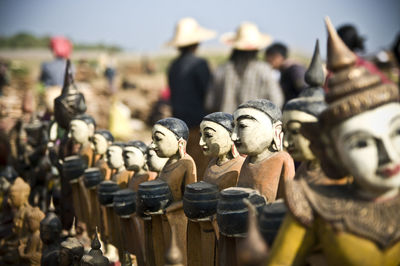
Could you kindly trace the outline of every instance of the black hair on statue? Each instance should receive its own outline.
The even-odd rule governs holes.
[[[91,116],[87,114],[81,114],[76,116],[71,120],[79,120],[83,121],[87,124],[90,125],[88,124],[93,124],[96,129],[96,124],[95,119]]]
[[[114,142],[114,138],[112,134],[107,130],[101,129],[103,130],[96,130],[95,133],[96,134],[102,135],[106,140],[110,142]]]
[[[270,117],[273,123],[277,121],[280,121],[282,117],[282,113],[280,109],[274,104],[270,101],[266,99],[259,99],[255,100],[251,100],[240,105],[237,109],[248,108],[252,108],[260,111],[264,113]]]
[[[140,141],[130,141],[125,144],[125,147],[133,147],[137,148],[145,155],[147,151],[147,146],[144,142]]]
[[[283,111],[300,111],[311,115],[318,118],[318,117],[322,111],[326,109],[328,105],[327,104],[322,98],[304,97],[299,97],[301,98],[296,98],[291,100],[286,103],[283,109]]]
[[[224,127],[228,132],[232,133],[233,129],[232,123],[233,121],[233,117],[231,114],[223,112],[215,112],[210,114],[209,114],[203,118],[203,121],[209,121],[214,122]]]
[[[177,118],[169,117],[170,118],[165,118],[158,121],[154,124],[158,124],[164,126],[176,135],[178,140],[182,138],[187,141],[189,137],[189,130],[185,122]]]

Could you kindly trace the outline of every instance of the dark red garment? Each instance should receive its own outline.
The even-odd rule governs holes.
[[[382,83],[386,84],[388,83],[392,83],[373,63],[366,60],[357,55],[356,54],[357,59],[356,60],[355,66],[362,66],[366,68],[371,74],[374,74],[380,76]],[[329,71],[325,82],[324,88],[325,92],[328,92],[329,90],[327,82],[332,75],[332,73],[333,72]]]
[[[56,57],[69,58],[70,55],[72,51],[72,44],[69,40],[64,37],[52,37],[50,42],[50,46],[53,52]]]

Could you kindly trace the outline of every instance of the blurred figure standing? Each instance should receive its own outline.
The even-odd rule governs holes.
[[[186,123],[190,130],[189,139],[187,145],[187,151],[192,156],[196,163],[198,176],[201,179],[207,165],[207,160],[203,154],[199,144],[199,125],[206,113],[204,106],[206,92],[211,80],[211,73],[207,61],[194,55],[200,42],[215,38],[216,32],[201,27],[194,18],[183,18],[177,24],[173,38],[166,44],[178,48],[179,56],[170,64],[168,72],[168,79],[170,90],[170,98],[173,116],[182,120]]]
[[[374,74],[379,75],[383,83],[389,83],[391,82],[373,63],[366,60],[359,55],[365,53],[365,47],[364,43],[366,38],[364,36],[360,36],[355,26],[351,24],[345,24],[337,28],[337,32],[338,34],[349,49],[355,53],[357,57],[356,66],[364,66],[370,73]]]
[[[239,27],[236,32],[226,33],[221,36],[221,42],[222,42],[232,47],[230,58],[227,62],[219,66],[215,72],[213,83],[209,90],[207,97],[206,105],[209,112],[213,112],[220,111],[229,113],[233,113],[240,104],[247,101],[262,98],[268,99],[281,108],[284,100],[281,89],[273,76],[273,69],[266,63],[257,59],[258,51],[269,44],[271,39],[268,35],[260,33],[257,25],[247,22],[243,22]]]
[[[288,59],[288,49],[286,45],[282,43],[274,43],[266,49],[265,55],[265,59],[272,67],[280,72],[280,85],[282,89],[285,96],[285,102],[297,97],[304,88],[306,88],[304,77],[306,71],[305,67],[294,61]]]
[[[41,67],[40,81],[44,84],[45,87],[56,86],[63,87],[65,69],[66,67],[66,61],[70,56],[73,47],[70,41],[64,37],[52,37],[50,41],[50,47],[54,55],[55,59],[49,62],[43,63]]]

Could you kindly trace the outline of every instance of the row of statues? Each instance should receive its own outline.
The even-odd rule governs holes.
[[[352,265],[397,265],[400,261],[400,229],[398,225],[400,174],[400,120],[399,89],[396,85],[382,82],[379,76],[371,74],[362,66],[356,65],[356,57],[339,38],[330,21],[326,19],[328,34],[328,78],[326,84],[318,43],[305,78],[309,86],[299,97],[288,102],[282,111],[269,100],[257,99],[240,104],[233,114],[218,112],[205,115],[200,125],[200,146],[210,161],[203,176],[197,176],[195,160],[185,151],[190,131],[183,121],[173,117],[157,120],[152,129],[152,143],[148,145],[137,140],[124,143],[115,141],[108,130],[96,130],[95,120],[85,113],[85,100],[74,86],[67,67],[62,95],[55,100],[55,124],[51,127],[49,148],[54,156],[52,162],[59,170],[62,180],[61,205],[61,221],[54,212],[54,207],[50,207],[45,217],[38,207],[31,207],[28,202],[31,187],[18,177],[9,188],[8,198],[11,206],[15,209],[13,232],[2,246],[8,248],[7,255],[17,251],[20,261],[32,265],[108,265],[108,260],[100,249],[100,239],[106,248],[109,243],[117,248],[120,261],[128,265],[133,257],[138,265],[187,265],[191,266],[220,265]],[[80,227],[94,238],[89,253],[84,255],[83,244],[77,239],[73,220],[74,214]],[[62,227],[71,228],[68,236],[61,242],[60,235]],[[300,163],[296,170],[294,160]]]

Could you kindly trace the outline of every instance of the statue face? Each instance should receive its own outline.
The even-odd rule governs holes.
[[[166,163],[168,159],[169,158],[162,158],[158,156],[154,149],[150,149],[147,154],[146,157],[147,164],[149,168],[150,171],[159,172],[160,172]]]
[[[309,147],[309,140],[307,139],[300,133],[301,123],[306,122],[313,122],[317,121],[317,118],[307,113],[301,111],[292,110],[283,112],[284,136],[284,147],[287,151],[292,156],[294,160],[299,161],[304,161],[313,160],[315,157]]]
[[[152,147],[155,151],[159,157],[165,158],[169,158],[178,153],[178,141],[176,136],[172,131],[161,125],[157,124],[153,126],[152,133]]]
[[[29,193],[22,191],[14,191],[9,194],[9,196],[8,200],[10,205],[15,208],[19,209],[23,204],[28,202]]]
[[[123,150],[121,147],[113,145],[111,145],[107,150],[107,162],[112,169],[117,169],[123,166],[124,166],[123,151]]]
[[[134,147],[125,147],[123,152],[124,162],[126,169],[134,171],[139,171],[145,164],[145,157],[144,155],[138,148]]]
[[[383,192],[400,187],[400,104],[396,103],[390,103],[353,117],[341,123],[332,130],[331,134],[338,157],[347,170],[354,178],[356,183],[362,187],[370,191],[379,191]]]
[[[204,155],[212,157],[217,157],[226,154],[231,150],[233,143],[230,136],[230,132],[220,125],[214,122],[208,121],[202,121],[200,125],[200,134],[201,136],[199,144],[202,148]]]
[[[90,135],[90,131],[88,126],[84,121],[80,120],[72,120],[70,124],[70,137],[75,141],[78,143],[84,143],[88,141]]]
[[[274,126],[269,116],[258,110],[251,108],[242,108],[235,111],[233,115],[234,117],[234,127],[233,132],[231,137],[234,142],[236,147],[240,153],[250,155],[250,156],[259,154],[270,147],[273,140],[274,132]]]
[[[101,154],[101,155],[106,153],[108,146],[108,142],[106,138],[105,138],[100,134],[95,134],[93,138],[94,149],[96,154]]]

